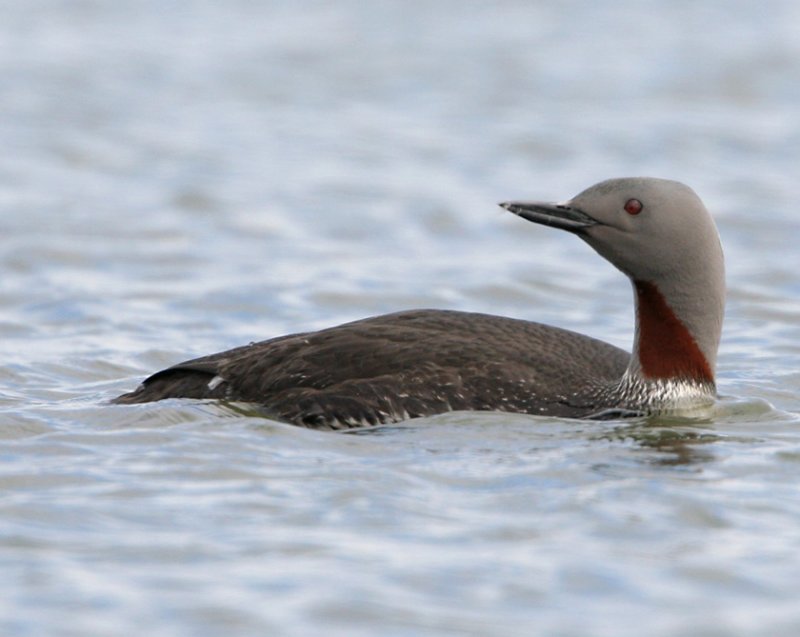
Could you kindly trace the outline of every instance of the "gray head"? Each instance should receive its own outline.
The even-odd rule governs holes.
[[[513,202],[500,205],[530,221],[567,230],[576,234],[630,278],[634,285],[637,305],[637,330],[631,372],[654,378],[688,377],[713,383],[713,374],[720,337],[725,294],[723,255],[718,233],[711,217],[699,197],[687,186],[675,181],[652,178],[621,178],[604,181],[588,188],[565,203]],[[687,352],[692,340],[697,351]],[[698,361],[702,355],[706,368]],[[680,333],[681,326],[688,335]]]

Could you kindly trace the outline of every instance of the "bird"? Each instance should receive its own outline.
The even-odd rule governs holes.
[[[138,388],[111,401],[118,404],[146,403],[171,398],[210,399],[250,403],[268,418],[306,427],[331,430],[369,427],[452,411],[499,411],[563,418],[606,419],[677,411],[712,405],[716,398],[715,370],[725,305],[724,257],[717,227],[698,195],[682,182],[650,177],[632,177],[603,180],[564,202],[514,201],[498,204],[524,220],[567,231],[579,237],[630,279],[634,296],[635,328],[631,352],[583,334],[535,322],[480,313],[431,309],[408,310],[367,318],[316,331],[286,335],[175,364],[146,378]]]

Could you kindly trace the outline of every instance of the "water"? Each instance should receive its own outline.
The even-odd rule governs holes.
[[[0,635],[655,635],[796,635],[800,629],[800,427],[799,147],[800,10],[794,2],[442,2],[38,2],[2,3],[0,26],[0,335]],[[309,431],[242,415],[226,406],[178,401],[130,408],[105,404],[151,371],[187,358],[275,335],[411,307],[437,307],[491,312],[558,324],[628,347],[632,336],[631,293],[622,277],[574,237],[517,220],[494,205],[515,198],[565,199],[598,179],[638,173],[680,179],[697,189],[717,219],[727,254],[729,301],[718,372],[722,401],[707,419],[588,423],[496,414],[453,414],[352,435]]]

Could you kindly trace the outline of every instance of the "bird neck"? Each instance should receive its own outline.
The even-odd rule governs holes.
[[[636,311],[636,326],[633,353],[626,375],[629,381],[644,384],[681,386],[700,390],[704,393],[715,394],[715,377],[714,370],[721,329],[724,298],[709,298],[696,299],[686,294],[686,285],[681,289],[664,290],[655,283],[633,279]],[[716,288],[712,286],[702,286],[707,290]]]

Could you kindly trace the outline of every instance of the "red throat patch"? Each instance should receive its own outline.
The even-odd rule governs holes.
[[[713,383],[714,375],[707,360],[689,331],[672,310],[655,284],[635,280],[635,286],[637,297],[637,315],[639,327],[639,359],[642,371],[645,377],[653,379],[682,379]]]

